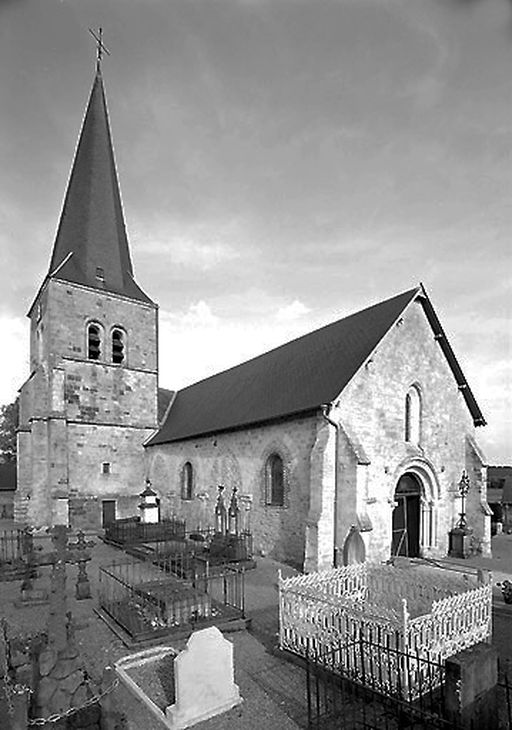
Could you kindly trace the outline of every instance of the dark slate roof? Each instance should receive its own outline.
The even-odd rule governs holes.
[[[4,462],[0,464],[0,491],[12,491],[16,490],[17,481],[16,470],[16,462]]]
[[[119,188],[102,77],[98,70],[94,80],[73,164],[55,241],[48,276],[148,302],[152,302],[134,280]],[[103,269],[104,281],[98,280],[97,268]]]
[[[321,405],[331,403],[340,394],[385,335],[415,298],[420,300],[442,350],[445,355],[477,426],[485,422],[423,287],[419,286],[296,339],[253,359],[178,391],[162,427],[145,445],[149,446],[242,427],[318,410]]]
[[[147,446],[248,425],[317,409],[320,405],[330,403],[336,398],[369,356],[382,338],[420,290],[415,288],[294,340],[249,361],[178,391],[166,420],[159,432],[148,441]]]
[[[158,424],[161,424],[165,416],[167,409],[175,391],[159,387],[157,397],[157,412]]]

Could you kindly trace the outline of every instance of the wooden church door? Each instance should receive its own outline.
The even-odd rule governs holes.
[[[392,541],[391,554],[412,557],[419,557],[420,553],[420,485],[416,477],[406,473],[399,480],[395,493],[395,501],[397,505],[393,511],[392,526]]]

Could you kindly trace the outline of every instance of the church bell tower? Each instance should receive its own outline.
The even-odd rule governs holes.
[[[57,524],[96,529],[113,518],[137,514],[138,495],[144,483],[143,443],[157,426],[157,306],[135,282],[127,236],[112,144],[99,52],[98,64],[78,142],[48,271],[30,309],[30,376],[20,390],[20,424],[18,436],[18,485],[15,509],[15,520],[37,526]]]

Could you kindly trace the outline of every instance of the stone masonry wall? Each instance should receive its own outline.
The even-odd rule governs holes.
[[[46,284],[38,300],[41,304],[41,319],[38,323],[38,306],[33,307],[31,318],[31,370],[35,369],[42,361],[51,365],[63,357],[82,360],[87,358],[87,323],[94,321],[101,325],[104,331],[104,340],[101,361],[111,362],[110,332],[113,327],[119,327],[126,332],[127,367],[155,372],[157,367],[157,309],[155,305],[129,299],[110,293],[52,279]],[[36,333],[43,323],[42,345],[38,345]]]
[[[310,417],[229,433],[218,434],[197,439],[147,448],[148,471],[153,487],[162,499],[162,511],[164,515],[178,515],[186,519],[188,530],[200,525],[212,524],[218,484],[225,485],[226,504],[234,486],[238,487],[240,496],[249,495],[252,499],[250,520],[255,550],[300,566],[303,564],[305,547],[305,524],[309,509],[310,455],[316,437],[317,419]],[[265,462],[274,451],[283,458],[285,471],[285,505],[281,507],[265,505]],[[190,501],[181,498],[181,476],[184,464],[191,461],[194,471],[194,499]],[[201,500],[198,496],[203,494],[209,495]]]
[[[56,508],[55,499],[70,499],[70,515],[73,527],[96,528],[101,524],[101,499],[116,499],[118,516],[137,513],[137,497],[144,485],[142,443],[157,427],[157,306],[51,279],[43,288],[31,313],[31,365],[34,370],[21,391],[21,429],[19,438],[18,494],[16,500],[16,518],[34,524],[52,524]],[[87,326],[92,320],[103,328],[102,354],[98,361],[87,360]],[[125,334],[125,361],[121,364],[112,364],[111,333],[113,327],[121,328]],[[102,475],[102,463],[109,463],[111,473]]]
[[[472,492],[468,501],[469,522],[481,538],[486,530],[480,490],[485,488],[473,465],[466,457],[466,438],[474,435],[475,430],[471,416],[444,355],[434,337],[420,303],[414,303],[378,346],[371,359],[356,375],[340,396],[337,411],[343,425],[358,438],[368,456],[366,492],[363,496],[366,510],[373,524],[373,530],[367,534],[369,557],[384,559],[389,557],[394,492],[399,478],[404,472],[414,467],[420,473],[433,474],[432,490],[437,510],[437,543],[428,552],[433,555],[446,555],[449,530],[453,527],[460,508],[460,501],[457,497],[457,486],[464,468],[469,471],[472,484]],[[405,395],[413,383],[420,389],[422,410],[420,446],[405,442]],[[356,517],[342,507],[349,502],[354,480],[343,476],[344,465],[340,465],[339,527],[338,536],[341,547]],[[352,471],[358,459],[352,458]]]
[[[73,526],[82,529],[96,529],[101,527],[102,500],[116,500],[116,518],[138,515],[139,494],[144,490],[145,471],[144,456],[142,444],[150,436],[153,431],[149,429],[122,428],[97,425],[69,424],[68,429],[69,452],[75,455],[69,466],[69,480],[68,495],[70,499],[70,514]],[[102,463],[110,463],[110,473],[102,473]]]
[[[347,537],[356,529],[362,532],[367,560],[386,560],[390,557],[395,488],[401,475],[412,472],[423,486],[422,503],[432,509],[432,526],[422,544],[422,555],[444,556],[448,548],[448,533],[457,520],[460,507],[457,486],[464,469],[469,473],[472,484],[467,511],[476,541],[486,555],[490,548],[489,518],[485,516],[485,472],[482,458],[467,444],[473,442],[475,430],[471,416],[448,363],[437,342],[420,303],[413,303],[337,399],[329,416],[340,428],[330,425],[320,416],[283,422],[268,426],[147,448],[149,474],[168,512],[185,517],[190,528],[213,517],[215,486],[225,484],[228,496],[233,485],[253,497],[252,522],[256,548],[300,565],[303,557],[306,571],[330,566],[335,552],[340,560]],[[274,448],[284,457],[291,494],[285,508],[267,507],[262,500],[265,460]],[[421,433],[419,446],[405,441],[405,396],[412,384],[421,392]],[[209,499],[187,501],[180,498],[182,468],[189,459],[195,472],[194,494],[207,492]],[[337,472],[333,469],[337,455]],[[333,510],[336,502],[336,522]]]

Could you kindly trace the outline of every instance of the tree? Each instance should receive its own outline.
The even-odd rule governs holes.
[[[5,462],[16,461],[16,432],[19,421],[19,400],[17,397],[14,402],[0,407],[0,460]]]

